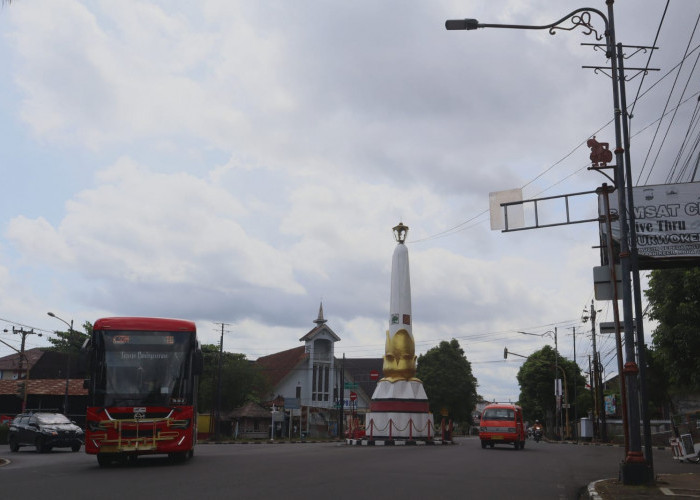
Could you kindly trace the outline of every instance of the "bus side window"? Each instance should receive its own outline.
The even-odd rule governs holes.
[[[194,351],[193,358],[193,364],[192,369],[193,375],[201,375],[203,371],[203,355],[202,350],[198,349]]]

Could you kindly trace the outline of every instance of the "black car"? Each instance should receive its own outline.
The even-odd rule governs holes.
[[[8,437],[11,452],[17,452],[21,446],[35,446],[38,453],[45,453],[56,447],[70,447],[74,453],[79,451],[83,443],[84,434],[82,429],[61,413],[36,412],[19,414],[10,425]]]

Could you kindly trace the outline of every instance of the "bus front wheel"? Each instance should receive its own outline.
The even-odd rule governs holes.
[[[191,457],[190,456],[189,452],[175,452],[169,454],[169,458],[175,463],[177,464],[181,464],[187,461],[187,459]]]
[[[113,457],[108,454],[100,453],[98,454],[97,455],[97,460],[100,467],[108,467],[112,464],[113,460]]]

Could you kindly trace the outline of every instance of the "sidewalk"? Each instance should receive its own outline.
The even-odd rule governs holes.
[[[656,484],[652,486],[630,486],[624,485],[616,479],[605,479],[589,484],[585,498],[596,500],[627,500],[643,498],[660,498],[664,497],[685,498],[700,498],[700,473],[685,473],[681,474],[658,474]]]

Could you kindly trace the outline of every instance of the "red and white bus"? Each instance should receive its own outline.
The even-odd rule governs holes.
[[[197,413],[196,408],[198,375],[202,372],[203,359],[194,322],[174,319],[127,317],[101,318],[94,323],[92,335],[84,347],[89,377],[85,382],[89,395],[86,417],[85,449],[88,454],[96,454],[100,466],[136,459],[137,455],[154,454],[168,454],[174,461],[185,461],[193,455],[197,431]]]

